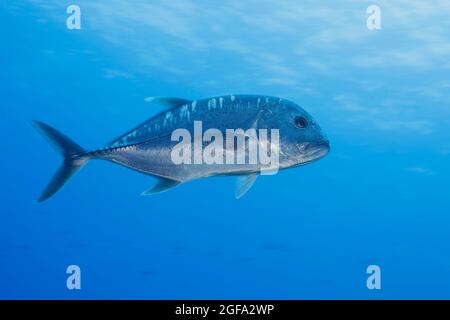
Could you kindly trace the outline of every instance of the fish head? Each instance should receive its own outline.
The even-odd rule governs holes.
[[[275,115],[277,126],[279,127],[280,143],[280,165],[283,167],[290,167],[304,164],[321,159],[329,153],[330,149],[330,144],[329,140],[315,119],[301,107],[294,103],[286,100],[277,110]]]

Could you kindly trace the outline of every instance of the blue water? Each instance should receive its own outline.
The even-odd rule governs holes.
[[[380,1],[382,30],[366,29],[368,1],[224,1],[84,1],[1,1],[0,30],[0,123],[1,127],[0,298],[89,298],[207,299],[218,298],[285,299],[340,298],[376,299],[411,298],[450,298],[450,204],[449,200],[450,156],[450,7],[446,1]],[[143,197],[139,194],[154,183],[154,179],[108,162],[92,161],[49,201],[37,205],[36,199],[58,166],[61,158],[28,123],[34,118],[51,124],[88,149],[97,148],[155,114],[156,107],[144,101],[148,96],[172,96],[192,99],[235,93],[268,94],[295,101],[312,114],[330,138],[332,149],[327,157],[310,165],[259,178],[251,190],[240,200],[234,200],[234,177],[197,180],[156,196]],[[66,267],[73,264],[81,267],[81,290],[66,289]],[[67,6],[74,3],[81,7],[81,30],[66,29]],[[381,290],[369,290],[366,285],[368,265],[381,267]]]

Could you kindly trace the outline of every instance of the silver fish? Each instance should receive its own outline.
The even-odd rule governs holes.
[[[157,178],[158,182],[151,188],[143,192],[144,195],[159,193],[191,180],[211,176],[236,175],[238,180],[235,192],[236,199],[242,197],[250,188],[261,173],[262,165],[258,163],[223,164],[189,163],[175,164],[171,159],[171,153],[178,142],[172,139],[172,133],[178,128],[184,128],[194,136],[194,121],[201,121],[203,131],[210,129],[218,129],[225,137],[227,129],[278,129],[279,133],[278,147],[279,153],[278,165],[280,170],[306,164],[324,157],[330,150],[329,141],[315,120],[303,109],[291,101],[275,97],[255,95],[228,95],[193,101],[176,98],[156,97],[151,101],[164,106],[165,110],[114,140],[104,148],[92,151],[85,150],[65,135],[45,123],[33,121],[35,127],[55,145],[64,158],[62,164],[39,198],[39,202],[45,201],[57,192],[71,176],[77,172],[88,160],[99,159],[111,161],[137,171]],[[201,141],[201,146],[206,147],[211,141]]]

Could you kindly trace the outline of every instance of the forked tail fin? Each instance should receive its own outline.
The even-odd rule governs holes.
[[[91,158],[86,155],[86,151],[80,146],[69,138],[52,127],[44,123],[37,121],[32,121],[33,124],[40,133],[49,140],[52,145],[61,153],[64,158],[62,163],[59,168],[38,199],[38,202],[43,202],[55,194],[66,182],[74,174]]]

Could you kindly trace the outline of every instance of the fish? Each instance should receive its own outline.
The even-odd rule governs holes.
[[[237,176],[234,198],[239,199],[251,188],[258,176],[311,163],[324,157],[330,152],[330,141],[314,118],[301,107],[292,101],[277,97],[262,95],[241,95],[220,96],[196,100],[168,97],[156,97],[145,100],[161,106],[163,110],[131,130],[121,135],[102,148],[90,151],[83,148],[66,135],[49,125],[35,120],[31,122],[39,132],[44,135],[63,157],[61,165],[41,194],[37,201],[42,202],[50,198],[76,173],[89,161],[95,159],[109,161],[156,178],[157,182],[150,188],[144,191],[141,195],[151,195],[166,191],[186,182],[196,179],[217,176]],[[267,151],[267,155],[277,155],[275,169],[265,170],[269,166],[261,161],[250,161],[251,142]],[[207,149],[216,162],[195,161],[197,153],[204,156]],[[174,133],[180,130],[194,146],[194,152],[184,148],[190,145],[179,136],[174,138]],[[240,152],[244,154],[243,161],[227,162],[229,152],[237,152],[228,159],[236,160]],[[177,152],[186,156],[182,162],[174,162],[174,156]],[[231,143],[221,141],[229,132],[233,133]],[[254,132],[256,140],[249,139],[249,133]],[[237,141],[241,138],[244,143],[240,145]],[[199,147],[200,153],[195,151],[195,146]],[[262,159],[262,153],[258,153],[258,159]],[[198,130],[200,126],[201,131],[199,136]]]

